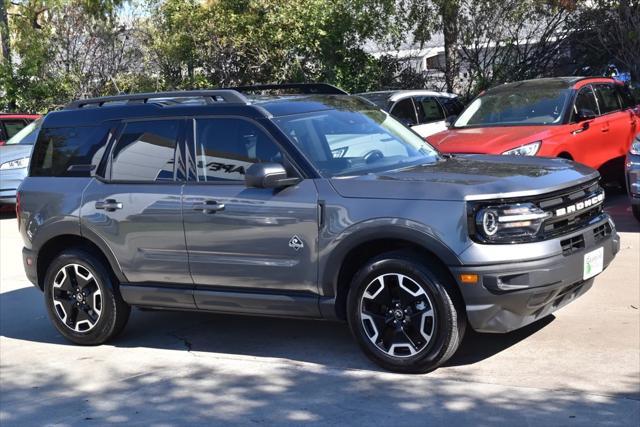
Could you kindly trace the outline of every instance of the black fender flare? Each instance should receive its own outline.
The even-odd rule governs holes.
[[[319,272],[319,279],[320,295],[327,297],[333,297],[337,296],[338,277],[345,258],[355,248],[367,242],[382,239],[392,239],[403,240],[421,247],[435,254],[441,262],[448,266],[456,266],[462,264],[455,252],[452,250],[437,237],[435,232],[429,227],[414,221],[406,220],[400,220],[396,218],[379,218],[355,224],[344,231],[322,250]],[[322,253],[328,254],[323,257]]]

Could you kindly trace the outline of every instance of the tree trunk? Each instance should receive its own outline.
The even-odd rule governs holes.
[[[459,63],[458,62],[458,16],[460,8],[460,4],[459,0],[443,0],[440,4],[440,16],[441,14],[444,42],[445,66],[445,79],[446,87],[448,92],[453,92],[455,87],[455,83],[458,76]]]
[[[11,61],[10,43],[9,36],[8,17],[6,7],[5,0],[0,0],[0,37],[2,56],[3,60]]]

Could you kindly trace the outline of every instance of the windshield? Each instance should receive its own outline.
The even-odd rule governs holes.
[[[326,110],[278,118],[273,120],[279,127],[297,146],[323,175],[327,177],[361,175],[373,172],[395,169],[416,164],[434,163],[439,157],[438,152],[417,135],[381,110]]]
[[[22,129],[11,138],[6,141],[5,145],[31,145],[35,144],[37,137],[38,132],[41,122],[41,118],[28,125]]]
[[[527,88],[520,87],[512,91],[502,90],[495,92],[490,92],[475,99],[466,109],[455,122],[455,127],[504,125],[545,125],[557,123],[561,121],[570,93],[568,89],[536,88],[531,87]]]

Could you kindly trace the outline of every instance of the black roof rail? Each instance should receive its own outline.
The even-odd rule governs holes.
[[[283,84],[264,84],[233,87],[227,88],[241,92],[250,92],[268,90],[295,89],[299,91],[302,94],[329,94],[348,95],[347,92],[335,86],[325,83],[285,83]]]
[[[203,98],[207,104],[211,104],[222,101],[227,103],[242,104],[249,104],[249,100],[243,95],[235,90],[223,89],[217,90],[194,90],[161,92],[111,96],[78,100],[72,102],[66,105],[63,109],[77,109],[92,105],[101,106],[107,103],[118,102],[122,101],[128,103],[146,103],[150,100],[154,99],[169,98]]]

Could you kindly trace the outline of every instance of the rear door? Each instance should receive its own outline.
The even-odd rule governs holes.
[[[316,295],[317,288],[318,195],[314,182],[308,178],[295,186],[278,189],[246,188],[244,181],[245,170],[255,162],[272,162],[289,164],[283,151],[264,128],[256,122],[242,117],[218,117],[193,119],[187,149],[190,153],[189,180],[185,186],[183,200],[185,232],[191,273],[196,286],[195,297],[199,308],[233,312],[236,302],[228,306],[222,291],[244,291],[244,295],[271,294]],[[273,307],[248,305],[242,307],[242,311],[257,312],[274,312]],[[311,310],[317,315],[317,299],[309,298]],[[297,174],[293,167],[287,167],[291,175]],[[302,312],[309,308],[299,307]]]
[[[391,108],[389,113],[393,116],[406,126],[412,127],[418,125],[418,121],[416,111],[413,100],[411,97],[397,101]]]
[[[121,127],[120,136],[112,147],[105,173],[106,179],[94,179],[85,190],[81,214],[82,224],[87,232],[96,235],[105,242],[113,253],[128,281],[133,284],[155,284],[180,285],[193,288],[189,272],[181,209],[181,199],[184,174],[177,166],[180,156],[178,146],[184,132],[184,119],[157,120],[130,120]]]
[[[443,131],[447,129],[445,119],[445,111],[436,98],[432,96],[419,96],[414,98],[415,103],[418,116],[418,125],[413,127],[413,130],[423,137],[427,137],[436,133]]]
[[[595,93],[591,85],[587,85],[579,89],[576,95],[572,109],[571,117],[571,121],[567,127],[570,135],[567,141],[569,146],[561,150],[568,149],[574,160],[581,163],[597,168],[601,163],[601,159],[607,156],[607,148],[602,135],[606,133],[602,131],[600,120],[600,112]],[[580,114],[586,115],[595,117],[589,120],[579,120]]]
[[[601,116],[597,121],[602,137],[603,151],[603,156],[600,160],[602,165],[625,156],[630,143],[634,136],[633,128],[630,122],[630,113],[622,108],[621,100],[618,94],[614,84],[594,84],[594,88],[600,111]]]

